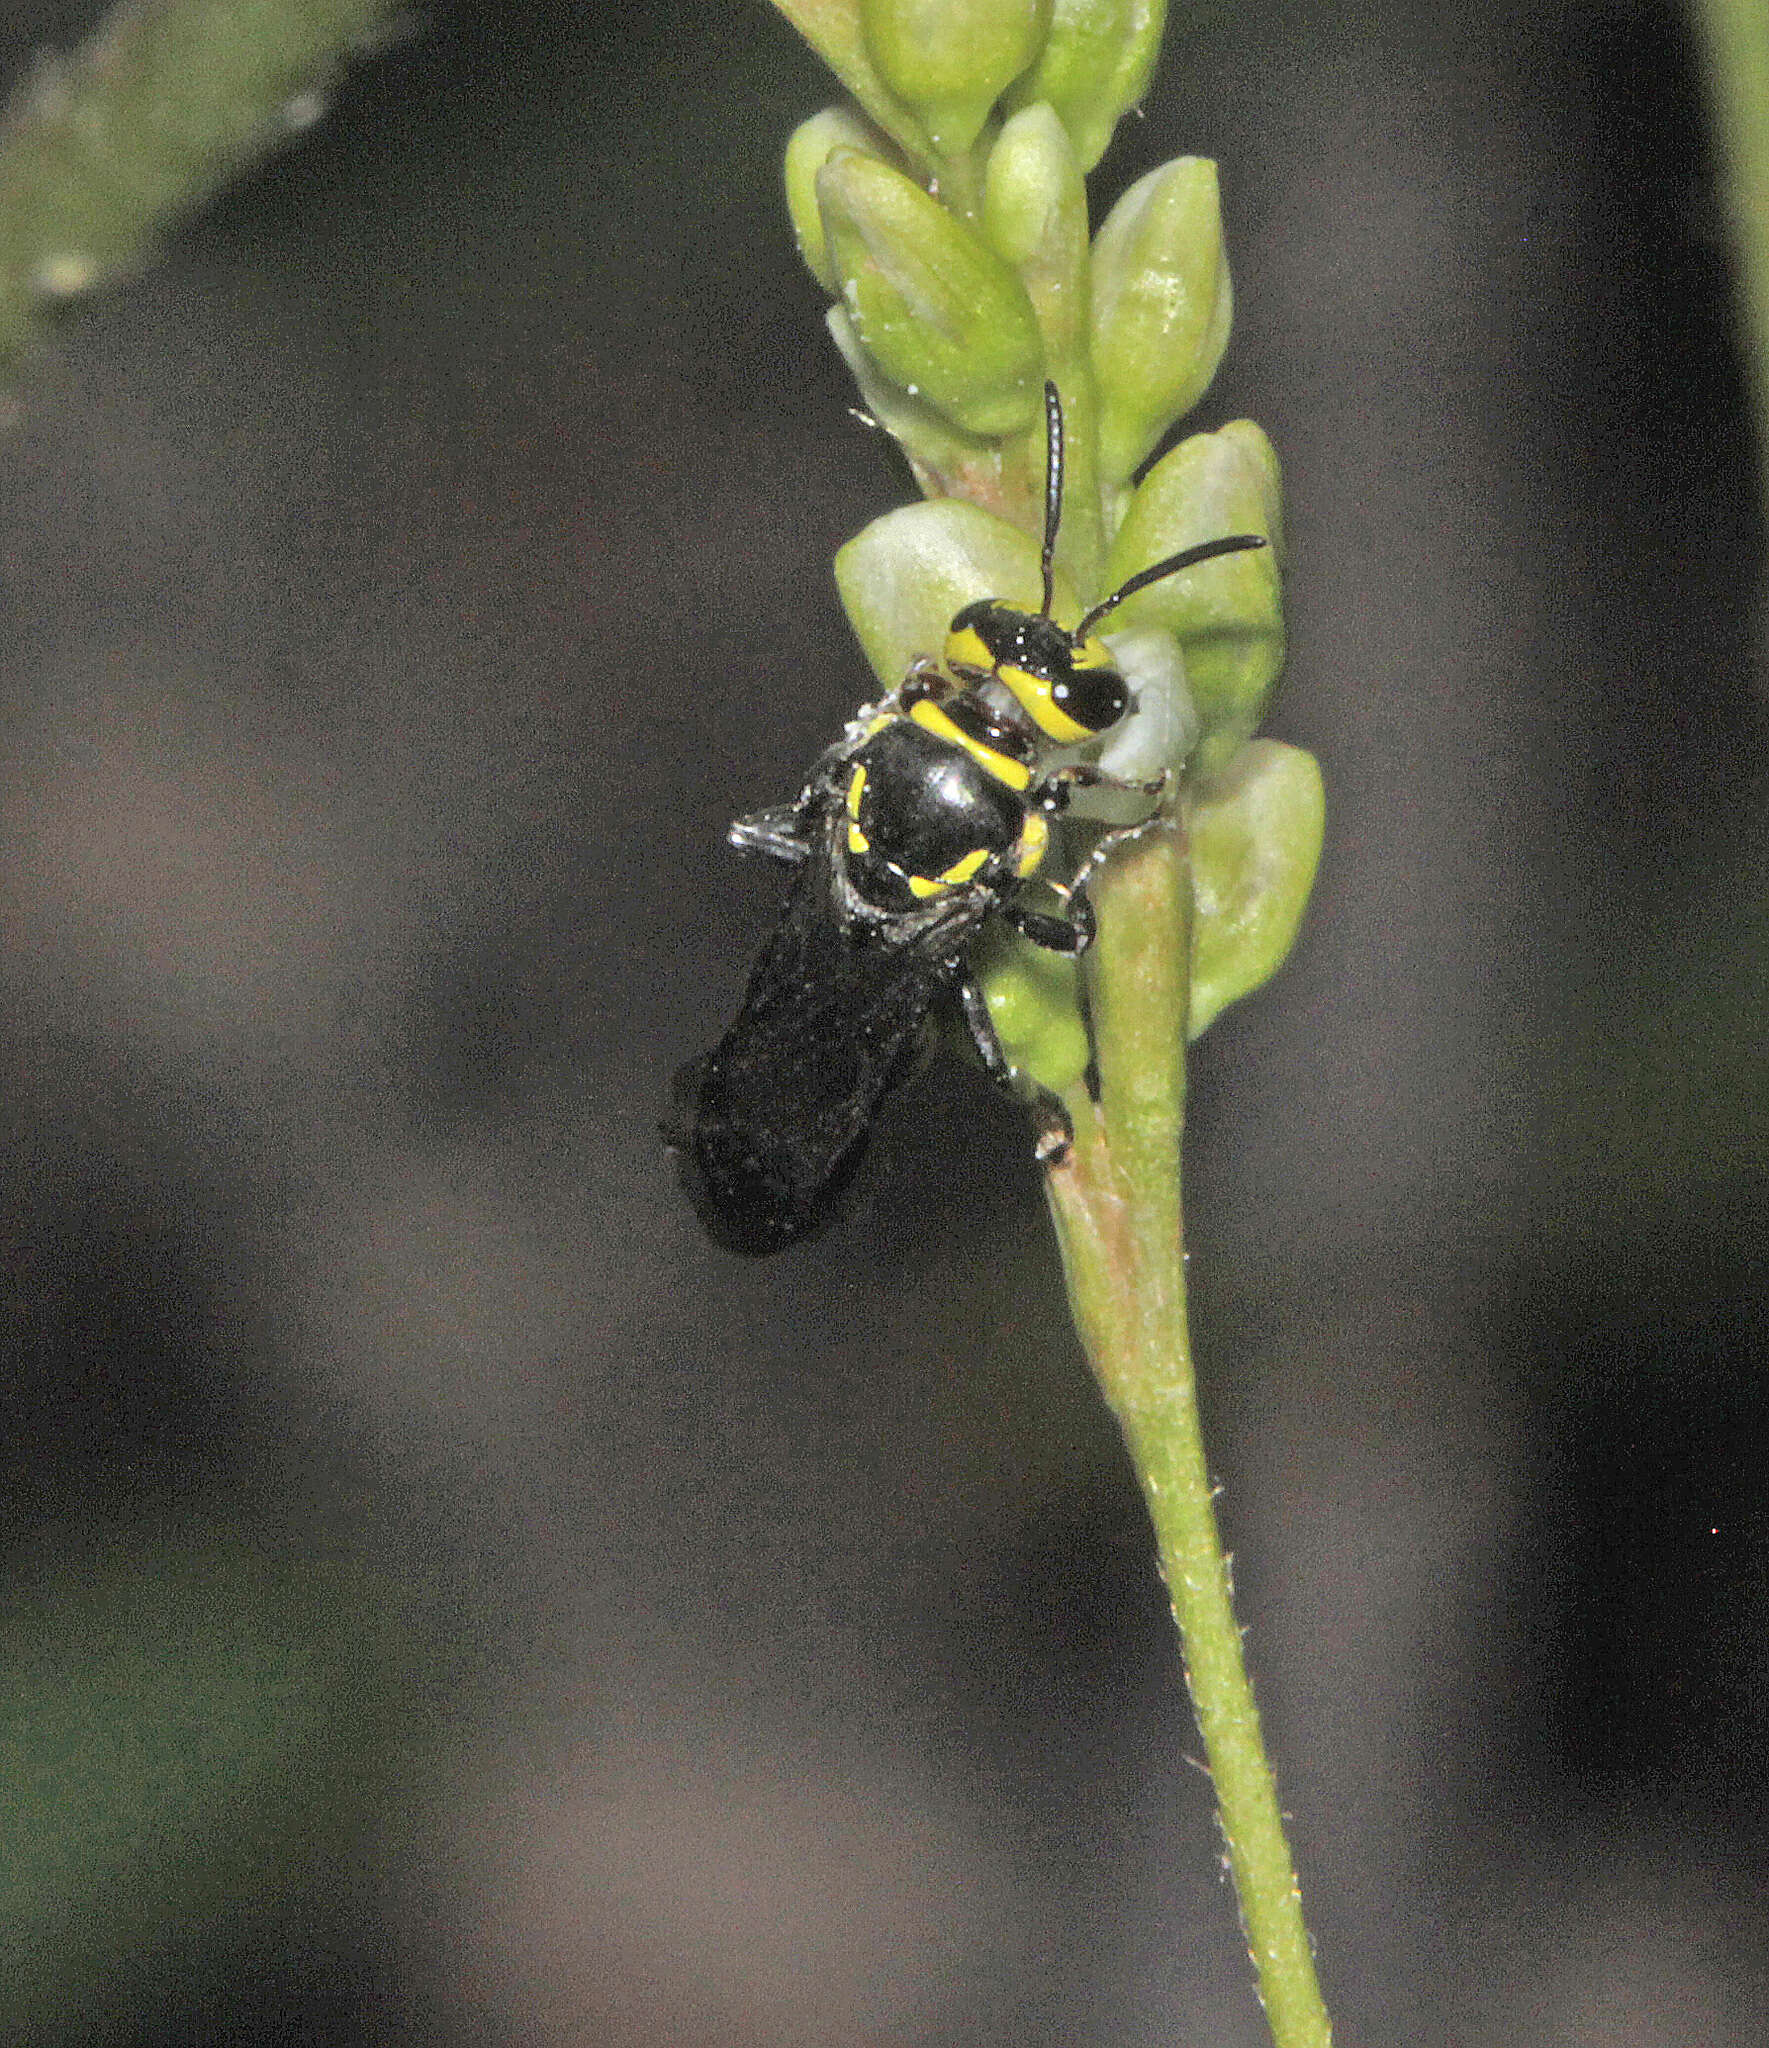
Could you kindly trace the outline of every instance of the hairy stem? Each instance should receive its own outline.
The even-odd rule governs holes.
[[[1259,1991],[1276,2048],[1328,2048],[1331,2034],[1237,1624],[1202,1436],[1188,1326],[1179,1174],[1184,1105],[1184,1027],[1191,893],[1186,851],[1179,828],[1168,823],[1111,864],[1099,887],[1101,922],[1090,978],[1101,1093],[1098,1113],[1080,1118],[1072,1158],[1049,1176],[1050,1193],[1081,1334],[1101,1386],[1120,1424],[1151,1515]]]

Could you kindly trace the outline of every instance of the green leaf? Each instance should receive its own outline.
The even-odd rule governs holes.
[[[1287,957],[1300,928],[1321,856],[1324,826],[1324,790],[1318,762],[1304,750],[1268,739],[1250,741],[1222,774],[1192,789],[1188,809],[1194,899],[1187,1037],[1195,1040],[1226,1006],[1265,984]]]

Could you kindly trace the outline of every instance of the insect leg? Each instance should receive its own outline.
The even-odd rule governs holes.
[[[1145,780],[1126,779],[1115,775],[1093,764],[1077,762],[1063,765],[1051,771],[1039,786],[1038,797],[1041,805],[1059,810],[1066,807],[1068,791],[1077,789],[1137,794],[1158,799],[1168,787],[1171,775],[1165,767],[1156,778]]]
[[[1052,952],[1074,956],[1086,951],[1095,938],[1095,922],[1091,904],[1085,894],[1050,884],[1064,899],[1070,915],[1066,917],[1029,909],[1015,901],[1003,902],[1000,912],[1018,932],[1032,943]]]
[[[906,710],[918,701],[941,699],[952,695],[957,686],[933,658],[923,655],[915,659],[895,693],[895,700],[899,708]]]
[[[810,853],[810,842],[805,833],[803,819],[799,805],[776,805],[745,815],[732,822],[727,834],[727,843],[741,854],[760,854],[789,865],[801,865]]]
[[[1158,811],[1144,819],[1109,831],[1093,847],[1067,886],[1066,895],[1071,913],[1083,911],[1090,929],[1092,925],[1092,910],[1087,888],[1092,876],[1116,850],[1140,838],[1164,822],[1164,814]]]
[[[1114,850],[1138,839],[1163,821],[1159,812],[1144,820],[1109,831],[1098,841],[1068,885],[1051,881],[1047,886],[1064,902],[1066,917],[1029,909],[1011,898],[1001,904],[1001,913],[1026,939],[1048,950],[1072,956],[1085,952],[1094,941],[1098,927],[1088,888],[1092,876]]]
[[[1041,1164],[1059,1164],[1068,1156],[1074,1137],[1073,1124],[1060,1098],[1014,1068],[1002,1047],[981,988],[968,973],[958,981],[960,1000],[969,1031],[990,1078],[1030,1108],[1036,1131],[1035,1156]]]

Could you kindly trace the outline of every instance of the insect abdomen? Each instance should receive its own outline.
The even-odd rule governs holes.
[[[831,838],[843,825],[836,815],[795,877],[779,925],[755,968],[732,1026],[714,1048],[680,1070],[669,1138],[678,1150],[681,1181],[710,1236],[731,1251],[765,1255],[820,1230],[859,1165],[881,1100],[906,1069],[930,1007],[958,969],[957,949],[987,909],[981,905],[937,948],[902,940],[889,922],[875,928],[845,920],[838,909]]]

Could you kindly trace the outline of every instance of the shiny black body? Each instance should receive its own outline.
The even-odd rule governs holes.
[[[985,771],[962,750],[942,740],[908,718],[894,718],[853,752],[849,765],[867,772],[855,819],[870,851],[847,853],[847,868],[861,894],[881,908],[912,911],[919,903],[907,877],[939,876],[978,848],[992,858],[1009,858],[1019,843],[1026,818],[1026,800]]]
[[[1077,955],[1091,943],[1095,924],[1084,886],[1093,863],[1137,826],[1106,833],[1070,884],[1042,883],[1061,911],[1031,909],[1020,898],[1050,852],[1053,822],[1079,788],[1158,794],[1167,781],[1127,782],[1088,762],[1054,760],[1057,750],[1100,738],[1130,709],[1131,689],[1092,629],[1138,588],[1223,554],[1266,545],[1263,536],[1236,535],[1195,545],[1141,570],[1067,629],[1052,618],[1054,557],[1063,490],[1062,410],[1055,384],[1046,384],[1047,461],[1041,609],[1036,615],[994,598],[966,605],[950,622],[943,667],[921,658],[891,696],[859,717],[817,763],[799,800],[737,821],[731,843],[791,864],[796,871],[776,932],[752,973],[734,1021],[715,1047],[678,1073],[667,1135],[697,1215],[718,1244],[752,1255],[780,1250],[824,1225],[861,1159],[877,1108],[911,1061],[929,1011],[941,994],[955,990],[986,1068],[1030,1103],[1038,1129],[1037,1157],[1051,1163],[1066,1153],[1073,1131],[1059,1098],[1011,1069],[966,963],[969,946],[993,913],[1045,949]]]
[[[995,905],[991,888],[973,887],[908,911],[867,915],[847,876],[846,813],[835,792],[827,790],[804,821],[804,846],[779,923],[753,971],[735,1019],[714,1048],[682,1069],[677,1079],[670,1136],[685,1189],[710,1237],[730,1251],[764,1255],[807,1237],[827,1223],[861,1159],[880,1101],[911,1064],[930,1007],[962,978],[966,948]]]

